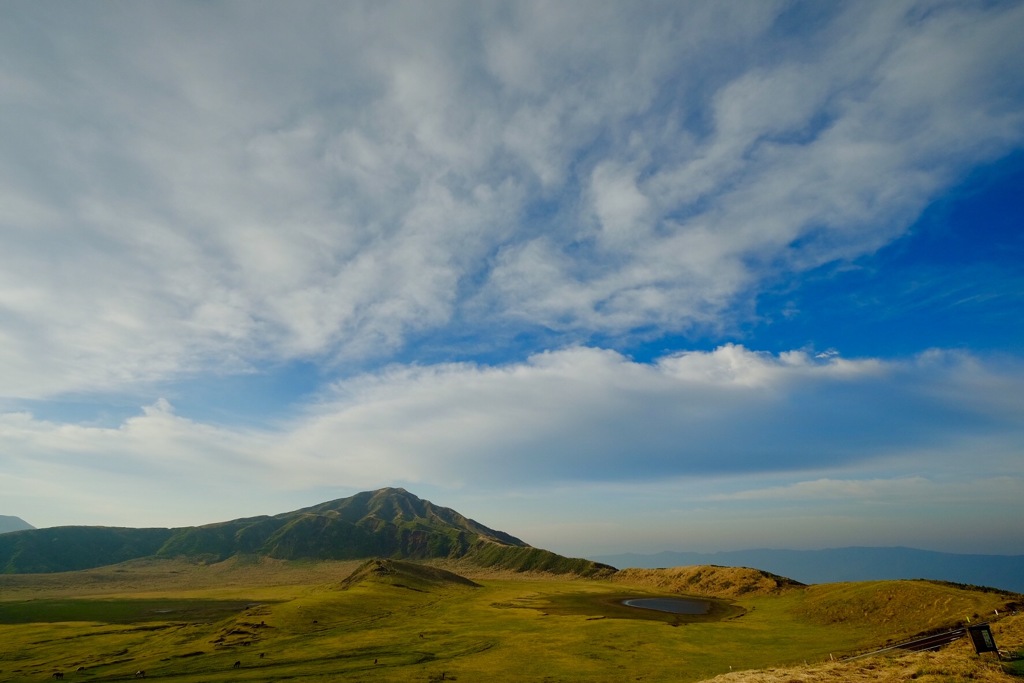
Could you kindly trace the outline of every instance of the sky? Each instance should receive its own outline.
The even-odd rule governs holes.
[[[994,1],[708,2],[124,2],[11,0],[0,4],[0,511],[37,525],[186,526],[286,511],[393,485],[563,555],[899,545],[952,552],[1024,554],[1024,90],[1024,3]]]

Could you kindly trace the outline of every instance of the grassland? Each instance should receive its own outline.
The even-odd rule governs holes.
[[[1024,674],[1024,652],[1009,652],[1017,657],[1011,661],[1003,660],[993,654],[977,655],[967,638],[954,642],[936,652],[909,652],[894,650],[881,655],[844,661],[830,661],[816,664],[786,667],[770,667],[759,670],[738,671],[718,676],[705,683],[831,683],[837,681],[848,683],[899,683],[912,681],[916,683],[1018,683]],[[991,625],[997,644],[1007,646],[1007,650],[1019,650],[1024,642],[1024,614],[999,620]]]
[[[700,581],[677,573],[669,580],[653,572],[611,580],[577,579],[446,566],[472,581],[451,579],[438,569],[425,570],[394,563],[362,567],[356,562],[297,563],[233,559],[210,567],[171,560],[137,562],[100,570],[62,574],[0,576],[0,681],[40,681],[62,671],[66,680],[107,681],[132,679],[136,670],[182,683],[229,681],[502,681],[698,681],[725,674],[730,682],[750,670],[785,672],[785,681],[810,679],[814,666],[921,632],[1007,610],[1007,595],[926,582],[884,582],[797,587],[776,584],[744,590],[743,576],[709,570]],[[620,598],[683,593],[729,595],[715,602],[710,615],[686,617],[621,607]]]

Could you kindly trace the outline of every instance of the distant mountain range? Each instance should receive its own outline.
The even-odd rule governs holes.
[[[1024,593],[1024,556],[952,554],[901,547],[847,547],[821,550],[782,550],[760,549],[712,553],[674,552],[667,551],[655,554],[624,554],[596,556],[591,559],[619,567],[652,568],[710,564],[731,567],[751,567],[787,577],[806,584],[919,578],[990,587]]]
[[[480,566],[520,571],[543,571],[584,576],[609,576],[617,567],[653,568],[704,565],[755,568],[807,584],[921,578],[1024,592],[1024,556],[950,554],[897,547],[855,547],[808,551],[763,549],[712,553],[675,552],[605,555],[588,559],[568,558],[530,545],[508,533],[491,529],[454,511],[419,498],[401,488],[384,488],[285,513],[182,528],[134,528],[75,526],[35,529],[17,517],[0,516],[0,573],[42,573],[88,569],[134,559],[183,557],[203,562],[218,562],[240,554],[286,559],[339,560],[380,558],[395,560],[452,559]]]
[[[38,573],[81,570],[146,557],[185,557],[212,563],[237,555],[256,555],[282,559],[364,559],[373,557],[410,560],[441,559],[463,560],[480,566],[522,571],[544,571],[588,576],[610,574],[614,569],[589,560],[568,558],[532,546],[509,534],[489,528],[448,508],[437,506],[400,488],[386,488],[282,514],[241,519],[195,527],[149,529],[78,526],[25,530],[0,535],[0,573]]]
[[[18,517],[14,516],[10,516],[0,515],[0,534],[9,532],[34,529],[34,527]]]

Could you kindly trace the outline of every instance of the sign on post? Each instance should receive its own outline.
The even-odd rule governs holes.
[[[968,631],[977,654],[988,652],[999,652],[988,624],[981,624],[968,627]]]

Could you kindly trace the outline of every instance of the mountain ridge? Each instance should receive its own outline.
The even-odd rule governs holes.
[[[652,554],[621,554],[593,555],[591,559],[621,567],[652,568],[697,565],[716,565],[732,567],[754,567],[807,584],[904,579],[926,579],[990,587],[1024,593],[1024,555],[994,555],[946,553],[898,546],[894,547],[850,546],[814,550],[754,549],[708,553],[668,551]]]
[[[16,531],[34,529],[35,527],[19,517],[16,516],[0,515],[0,534]]]
[[[0,573],[42,573],[88,569],[145,557],[165,558],[182,557],[213,564],[237,555],[253,555],[285,560],[346,560],[380,558],[408,560],[449,559],[465,560],[480,566],[519,571],[540,571],[588,576],[613,573],[614,569],[586,559],[564,557],[532,546],[510,534],[490,528],[451,509],[423,500],[401,488],[382,488],[284,513],[244,518],[192,527],[137,529],[133,528],[72,526],[18,531],[0,536]]]

